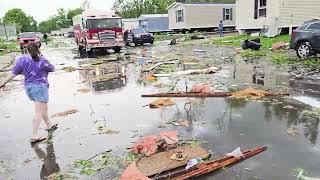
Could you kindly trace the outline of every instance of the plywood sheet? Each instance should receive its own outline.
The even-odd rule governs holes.
[[[141,160],[137,162],[137,166],[140,171],[147,176],[150,176],[158,174],[158,173],[174,169],[178,167],[185,166],[189,160],[190,160],[197,157],[200,158],[204,159],[209,157],[209,155],[207,151],[199,146],[200,145],[184,145],[186,146],[181,146],[175,149],[155,154],[151,156],[142,158]],[[186,154],[188,154],[187,155],[186,159],[182,161],[172,160],[170,158],[174,153],[180,151]]]

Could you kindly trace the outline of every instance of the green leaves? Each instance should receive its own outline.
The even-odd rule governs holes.
[[[94,164],[92,161],[88,160],[76,160],[75,162],[75,166],[76,168],[80,168],[80,174],[89,175],[93,175],[97,172],[96,170],[92,168]]]
[[[72,18],[77,15],[82,13],[83,10],[80,8],[66,10],[62,8],[61,8],[57,10],[57,14],[51,17],[47,20],[40,23],[39,26],[39,31],[46,33],[48,33],[52,31],[53,30],[57,30],[57,29],[70,27],[72,24]]]
[[[15,8],[8,11],[7,12],[4,17],[3,20],[4,23],[12,24],[16,24],[17,28],[17,29],[19,32],[23,32],[36,31],[37,29],[37,23],[33,18],[32,16],[27,16],[22,10],[18,8]]]
[[[140,16],[142,14],[163,14],[167,13],[167,7],[172,4],[176,0],[116,0],[114,4],[113,9],[117,11],[122,18],[136,18]]]

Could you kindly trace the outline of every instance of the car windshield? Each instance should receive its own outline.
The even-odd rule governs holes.
[[[117,18],[114,18],[110,19],[91,19],[87,20],[87,28],[90,29],[96,29],[113,28],[120,28],[122,27],[121,20],[122,19]]]
[[[131,29],[132,33],[136,34],[147,33],[147,31],[145,29],[141,28],[137,29],[133,29],[132,30]]]
[[[29,32],[31,33],[22,33],[20,34],[20,38],[38,38],[37,34],[33,32]]]

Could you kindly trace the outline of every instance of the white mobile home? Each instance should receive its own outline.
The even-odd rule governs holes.
[[[236,14],[236,27],[239,32],[243,33],[249,30],[258,30],[265,29],[270,32],[266,32],[271,36],[274,36],[280,33],[283,28],[285,28],[288,30],[300,26],[303,22],[314,19],[320,19],[320,0],[236,0],[236,7],[237,5]]]
[[[136,28],[140,27],[139,26],[139,20],[136,18],[132,18],[128,19],[122,19],[123,25],[124,30],[128,30]]]
[[[163,32],[167,32],[171,31],[169,29],[168,14],[142,14],[138,19],[139,23],[139,27],[142,28],[146,29],[150,32],[152,33]]]
[[[169,29],[174,30],[187,30],[206,29],[210,29],[217,28],[220,21],[222,20],[224,24],[224,27],[235,27],[235,23],[236,15],[235,17],[236,5],[234,4],[226,4],[212,3],[190,2],[178,3],[176,2],[168,7],[169,23]]]

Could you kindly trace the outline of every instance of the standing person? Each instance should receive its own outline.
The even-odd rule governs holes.
[[[32,42],[27,45],[27,49],[30,55],[25,55],[19,58],[16,63],[12,71],[9,75],[4,82],[0,83],[0,89],[4,88],[6,84],[19,74],[23,74],[25,78],[24,82],[26,93],[30,100],[34,101],[35,113],[32,125],[32,136],[30,140],[31,143],[34,143],[42,141],[46,139],[38,134],[38,130],[42,119],[43,119],[47,127],[47,131],[51,132],[57,129],[57,124],[52,124],[48,116],[48,104],[47,106],[48,98],[48,90],[49,86],[47,78],[49,73],[54,71],[54,66],[50,62],[40,55],[39,47],[36,43]]]
[[[47,46],[48,42],[47,44],[47,39],[48,37],[46,33],[44,33],[43,37],[46,44]]]
[[[223,25],[223,21],[220,21],[219,25],[218,26],[219,33],[220,37],[221,37],[225,36],[223,34],[223,27],[224,29]]]

